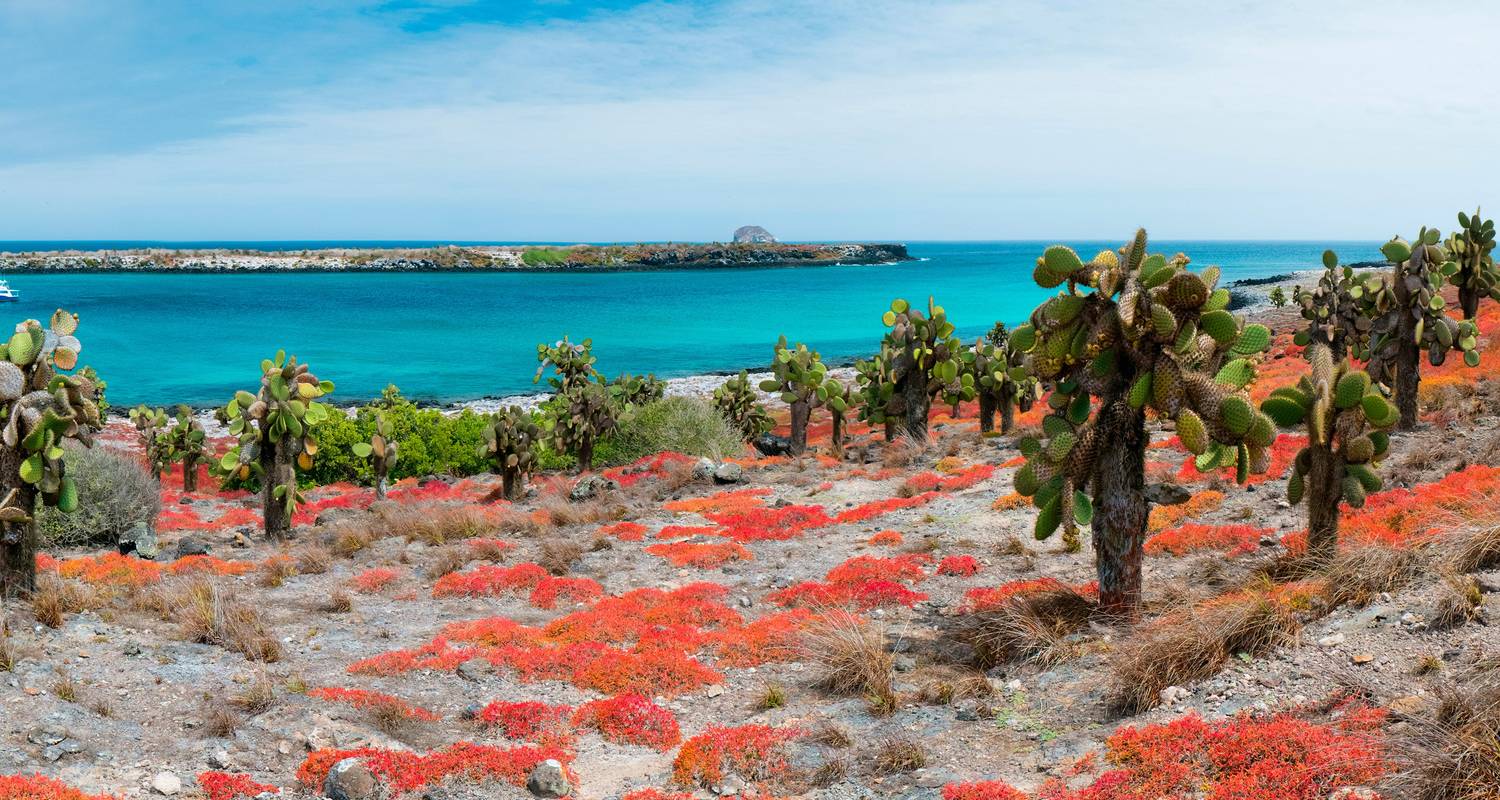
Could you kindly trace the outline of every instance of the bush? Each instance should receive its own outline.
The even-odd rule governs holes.
[[[352,444],[368,441],[375,431],[377,414],[383,415],[391,428],[391,439],[397,443],[401,455],[388,476],[390,480],[441,474],[465,476],[487,472],[487,465],[478,452],[486,416],[469,409],[450,415],[436,409],[418,407],[389,388],[379,402],[357,408],[353,415],[335,414],[317,428],[321,451],[313,469],[306,474],[314,484],[325,484],[343,481],[371,484],[374,476],[370,462],[353,454]]]
[[[739,433],[703,398],[674,396],[645,405],[621,421],[615,433],[600,446],[598,460],[607,464],[630,463],[643,457],[666,451],[672,451],[695,456],[705,456],[717,459],[739,453],[743,446]]]
[[[94,449],[69,445],[64,456],[68,475],[75,479],[79,495],[78,509],[68,514],[51,507],[44,507],[37,518],[44,546],[55,547],[114,544],[121,535],[140,523],[152,524],[160,511],[158,486],[144,466],[127,454],[101,447]]]
[[[555,266],[567,264],[569,256],[569,250],[561,248],[533,247],[523,251],[522,256],[523,263],[528,266]]]

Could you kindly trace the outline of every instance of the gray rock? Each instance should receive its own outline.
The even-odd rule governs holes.
[[[588,475],[578,481],[569,493],[569,499],[574,502],[580,502],[595,498],[605,492],[619,490],[619,484],[615,481],[599,475]]]
[[[1189,490],[1176,484],[1164,483],[1156,483],[1148,486],[1146,490],[1147,497],[1150,502],[1157,505],[1178,505],[1186,502],[1192,495]]]
[[[366,766],[357,758],[347,758],[338,762],[329,770],[323,789],[323,794],[331,800],[372,800],[377,797],[379,786],[374,776]]]
[[[790,451],[790,440],[786,437],[765,433],[755,438],[752,442],[752,446],[764,456],[773,456],[788,455]]]
[[[736,229],[733,235],[733,242],[739,244],[773,244],[778,242],[775,237],[763,227],[756,225],[747,225]]]
[[[569,795],[572,788],[560,762],[554,759],[548,759],[536,765],[528,778],[527,787],[535,796],[546,798],[561,798]]]
[[[893,660],[893,667],[896,672],[910,672],[916,668],[916,661],[912,656],[906,655],[898,655]]]
[[[153,525],[146,521],[140,521],[120,536],[117,546],[121,554],[135,553],[139,557],[146,559],[155,559],[160,553],[159,543]]]
[[[209,554],[210,549],[208,544],[192,536],[185,536],[178,541],[173,556],[174,560],[193,555],[205,555]]]
[[[460,664],[456,670],[458,675],[466,680],[477,681],[482,677],[493,674],[495,670],[494,666],[487,660],[480,658],[472,658]]]
[[[740,465],[732,463],[724,463],[717,466],[714,470],[712,476],[714,482],[718,484],[728,484],[741,482],[745,479],[743,469]]]
[[[716,466],[713,461],[707,458],[700,458],[695,464],[691,475],[698,480],[708,480],[712,478]]]
[[[152,789],[161,795],[170,796],[178,794],[182,788],[182,783],[180,778],[172,772],[163,770],[152,779]]]

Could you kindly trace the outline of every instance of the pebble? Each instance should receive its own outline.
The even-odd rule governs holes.
[[[1341,632],[1336,632],[1317,639],[1318,646],[1326,648],[1335,647],[1343,643],[1347,637]]]

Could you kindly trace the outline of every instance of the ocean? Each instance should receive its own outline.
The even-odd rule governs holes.
[[[389,383],[418,400],[450,403],[533,392],[537,343],[592,337],[599,369],[607,375],[651,372],[662,378],[766,368],[778,335],[806,343],[834,363],[873,353],[884,329],[879,318],[895,296],[923,305],[930,294],[943,306],[963,337],[971,339],[1000,321],[1019,323],[1047,293],[1029,279],[1035,259],[1050,242],[910,242],[915,261],[886,265],[584,273],[31,274],[10,277],[22,301],[0,308],[16,320],[45,317],[58,306],[79,313],[83,356],[108,381],[111,404],[220,404],[239,388],[254,389],[261,360],[283,347],[338,385],[331,401],[351,403],[376,396]],[[1379,260],[1378,242],[1154,241],[1152,251],[1189,254],[1196,266],[1221,265],[1225,282],[1319,267],[1322,250],[1333,247],[1345,262]],[[300,249],[311,247],[427,246],[422,242],[201,242],[187,243],[0,242],[0,250],[159,246]],[[1069,242],[1086,257],[1118,242]]]

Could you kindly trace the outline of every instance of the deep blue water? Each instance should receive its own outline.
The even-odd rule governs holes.
[[[1030,281],[1031,267],[1048,242],[917,242],[909,246],[917,261],[891,265],[570,274],[552,273],[161,274],[21,275],[10,281],[24,300],[0,309],[16,319],[44,317],[59,306],[80,313],[84,358],[108,380],[111,404],[216,404],[258,380],[258,362],[281,346],[310,364],[320,377],[336,381],[335,402],[370,398],[391,382],[416,399],[448,402],[534,391],[535,345],[568,334],[576,340],[592,336],[602,372],[612,376],[623,371],[671,377],[765,366],[779,333],[806,342],[833,362],[872,353],[884,329],[879,318],[894,296],[920,303],[933,294],[967,339],[982,333],[995,321],[1020,322],[1047,293]],[[1189,253],[1196,266],[1220,264],[1226,281],[1318,267],[1324,247],[1336,248],[1345,262],[1378,260],[1378,242],[1153,242],[1153,251]],[[1085,257],[1118,242],[1072,242]],[[283,246],[356,246],[345,242],[297,242]],[[35,243],[0,242],[0,249],[30,249]],[[194,243],[198,246],[268,246],[264,243]]]

